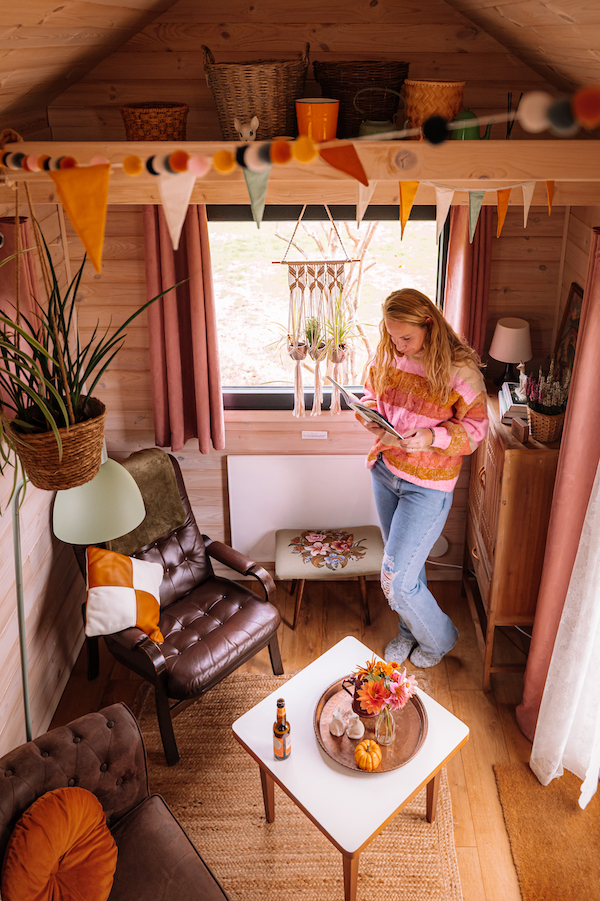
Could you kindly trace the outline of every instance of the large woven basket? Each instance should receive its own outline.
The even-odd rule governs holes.
[[[528,406],[527,410],[530,433],[534,439],[543,443],[551,443],[559,440],[562,433],[565,416],[565,411],[556,415],[551,415],[543,414],[532,409]]]
[[[282,136],[293,136],[297,133],[295,107],[295,100],[301,98],[304,92],[310,45],[306,44],[305,50],[299,59],[279,61],[275,60],[253,61],[245,63],[216,63],[210,49],[203,45],[205,75],[216,104],[221,132],[224,140],[239,140],[239,135],[234,125],[235,117],[242,123],[248,122],[256,115],[259,121],[256,137],[261,140]]]
[[[399,100],[394,94],[382,92],[373,92],[361,94],[360,103],[360,111],[354,106],[354,99],[357,93],[367,87],[389,88],[399,93],[408,73],[409,63],[393,60],[372,61],[349,61],[331,62],[315,61],[313,65],[314,75],[322,90],[322,96],[339,100],[338,128],[337,135],[341,138],[352,138],[358,135],[362,119],[385,121],[393,120],[398,108]]]
[[[418,128],[429,118],[434,115],[441,116],[449,121],[453,120],[463,107],[463,89],[465,82],[405,79],[404,85],[406,128]]]
[[[124,122],[127,140],[134,141],[173,141],[186,140],[186,125],[189,108],[187,104],[174,102],[152,101],[153,102],[137,103],[121,107],[121,112]]]
[[[17,453],[29,480],[34,486],[46,490],[62,490],[81,485],[91,480],[100,470],[106,412],[105,404],[93,397],[87,399],[87,405],[90,415],[89,419],[66,428],[59,429],[62,445],[62,456],[60,460],[57,442],[53,432],[49,431],[25,434],[9,426],[12,437],[17,445]]]

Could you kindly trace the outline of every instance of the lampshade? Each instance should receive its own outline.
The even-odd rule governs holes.
[[[98,474],[91,480],[80,486],[56,492],[53,514],[53,530],[55,535],[64,542],[75,544],[93,544],[107,541],[124,535],[136,528],[144,519],[146,512],[140,489],[131,474],[115,460],[107,459],[100,467]]]
[[[501,362],[512,363],[526,362],[532,358],[529,323],[525,320],[518,318],[502,318],[497,323],[489,350],[490,357]]]

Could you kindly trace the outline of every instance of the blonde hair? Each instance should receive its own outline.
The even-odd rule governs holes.
[[[385,390],[397,353],[391,337],[386,329],[385,320],[413,324],[425,329],[424,354],[423,362],[429,391],[443,404],[447,403],[450,393],[451,367],[469,361],[481,369],[482,364],[478,354],[455,333],[440,311],[427,296],[413,288],[404,288],[390,294],[383,303],[379,342],[371,369],[370,381],[377,396]]]

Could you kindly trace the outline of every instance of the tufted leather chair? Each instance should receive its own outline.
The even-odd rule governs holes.
[[[186,518],[182,526],[135,552],[132,556],[161,564],[165,571],[160,593],[161,612],[160,627],[165,642],[159,645],[136,627],[103,637],[107,646],[116,659],[154,685],[157,715],[166,758],[169,765],[175,765],[179,759],[171,718],[226,677],[268,645],[274,674],[284,673],[276,633],[281,621],[277,608],[269,601],[275,590],[275,583],[267,571],[253,561],[221,542],[213,541],[198,530],[177,459],[171,457]],[[264,599],[244,586],[214,574],[211,557],[244,575],[251,575],[261,583]],[[79,562],[85,574],[85,548],[75,547]],[[88,651],[97,656],[97,642],[88,640]],[[92,664],[89,676],[97,675],[97,664]]]
[[[109,827],[118,847],[117,867],[109,901],[182,901],[193,898],[202,901],[227,901],[226,896],[161,796],[149,793],[145,751],[139,727],[130,710],[121,702],[97,712],[85,715],[67,725],[50,731],[10,752],[0,760],[0,867],[13,828],[26,809],[45,792],[58,788],[75,785],[92,792],[103,805]]]

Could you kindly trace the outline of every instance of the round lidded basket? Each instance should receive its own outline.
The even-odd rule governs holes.
[[[409,70],[409,63],[395,60],[365,60],[332,62],[317,61],[313,63],[314,76],[321,88],[323,96],[339,99],[338,130],[338,138],[350,138],[358,136],[361,123],[364,119],[380,121],[388,121],[394,119],[399,103],[398,97],[388,91],[374,92],[361,95],[360,110],[355,107],[354,100],[358,92],[370,86],[400,92]]]
[[[59,458],[59,450],[53,430],[25,433],[8,425],[12,438],[17,446],[17,453],[29,480],[35,487],[47,490],[61,490],[79,486],[91,480],[98,473],[101,463],[106,413],[105,405],[96,398],[90,397],[85,401],[91,418],[70,426],[58,429],[62,444],[62,458]]]
[[[216,63],[213,54],[207,46],[202,45],[204,56],[204,67],[207,83],[212,91],[217,110],[222,139],[240,141],[239,134],[234,125],[234,118],[244,123],[256,116],[259,120],[256,139],[263,140],[285,135],[289,136],[297,134],[295,101],[303,96],[308,65],[310,46],[307,42],[300,58],[291,60],[268,60],[243,63]]]
[[[465,82],[405,79],[404,84],[406,128],[418,128],[429,118],[435,115],[440,116],[449,121],[453,120],[463,107],[463,90]]]
[[[127,141],[159,141],[186,140],[186,126],[189,107],[186,103],[156,101],[130,104],[120,108],[124,123]]]
[[[559,414],[552,415],[544,414],[534,410],[528,406],[527,409],[528,421],[530,432],[533,438],[543,443],[551,443],[559,440],[562,434],[566,410]]]

